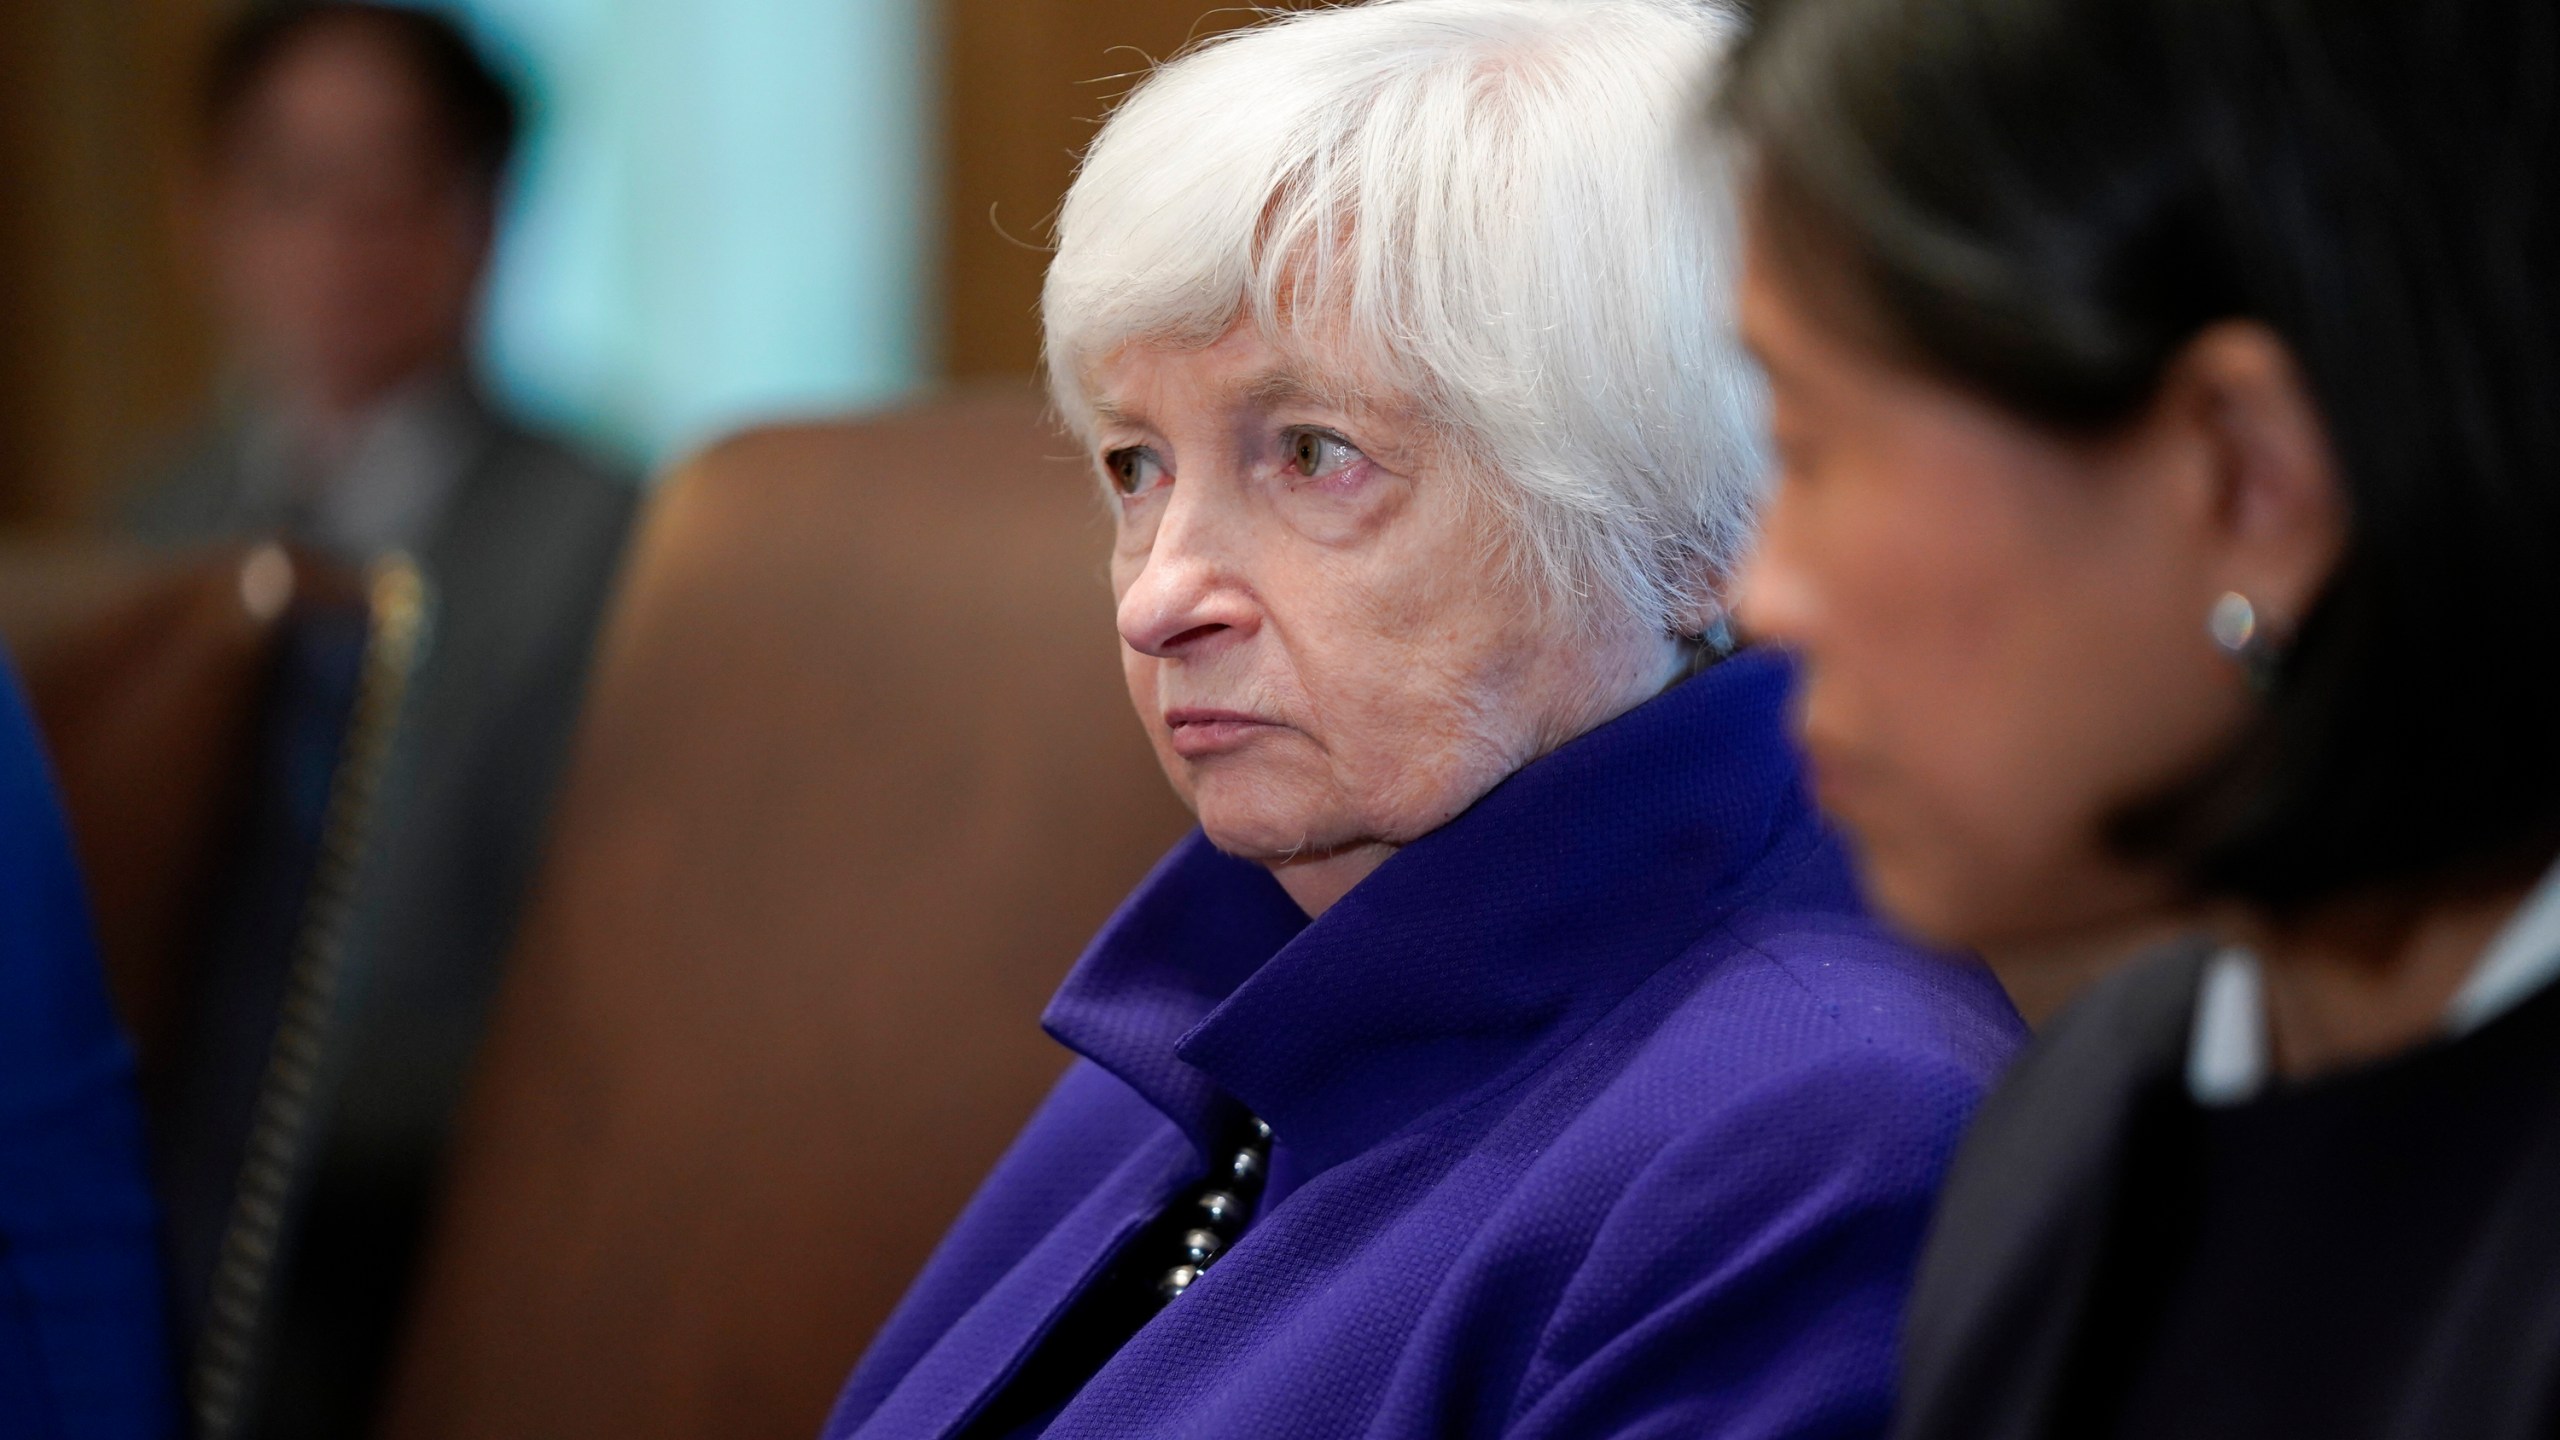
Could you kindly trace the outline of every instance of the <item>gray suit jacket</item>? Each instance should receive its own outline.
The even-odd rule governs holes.
[[[429,655],[415,685],[406,738],[407,776],[385,821],[368,897],[360,993],[331,1130],[332,1165],[414,1180],[435,1163],[496,985],[579,705],[590,653],[639,499],[637,486],[510,422],[458,386],[441,398],[430,438],[407,437],[433,475],[436,504],[403,539],[431,581],[434,609]],[[328,548],[264,461],[252,423],[221,426],[163,482],[138,493],[126,516],[131,533],[153,542],[180,543],[295,532]]]
[[[2157,1085],[2182,1083],[2195,1002],[2209,945],[2194,942],[2171,948],[2107,980],[2061,1016],[2016,1065],[1980,1114],[1957,1159],[1924,1255],[1909,1315],[1898,1440],[2056,1440],[2052,1418],[2123,1185],[2121,1165],[2137,1100]],[[2423,1440],[2548,1440],[2560,1412],[2560,1204],[2560,1115],[2546,1121],[2441,1312],[2420,1320],[2423,1364],[2374,1433]]]

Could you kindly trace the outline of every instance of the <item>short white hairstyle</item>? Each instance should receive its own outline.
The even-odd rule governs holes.
[[[1344,360],[1458,441],[1481,488],[1512,521],[1513,549],[1558,596],[1623,607],[1623,616],[1669,627],[1701,607],[1750,539],[1762,490],[1760,382],[1734,339],[1730,295],[1735,259],[1730,169],[1701,117],[1740,20],[1723,0],[1379,0],[1283,15],[1203,44],[1153,70],[1115,110],[1090,147],[1060,212],[1042,301],[1047,375],[1060,413],[1088,441],[1095,430],[1090,369],[1127,345],[1206,345],[1248,319],[1273,343]]]

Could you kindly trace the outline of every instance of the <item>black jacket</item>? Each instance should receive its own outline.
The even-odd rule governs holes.
[[[2119,1198],[2127,1193],[2125,1154],[2138,1102],[2164,1084],[2181,1084],[2206,946],[2192,943],[2161,954],[2109,979],[2062,1016],[2017,1065],[1984,1109],[1958,1157],[1926,1250],[1908,1322],[1899,1440],[2042,1440],[2059,1436],[2054,1418],[2085,1326]],[[2461,1264],[2430,1313],[2410,1315],[2389,1413],[2374,1415],[2370,1434],[2415,1440],[2516,1440],[2560,1434],[2560,1131],[2560,1103],[2538,1103],[2521,1112],[2531,1116],[2511,1185],[2479,1199]],[[2560,1102],[2560,1048],[2553,1048],[2547,1097]]]

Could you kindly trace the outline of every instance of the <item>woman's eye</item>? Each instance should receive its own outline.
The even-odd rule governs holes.
[[[1134,497],[1152,488],[1163,479],[1162,466],[1153,452],[1142,447],[1111,450],[1103,456],[1104,470],[1116,492],[1124,497]]]
[[[1291,467],[1306,478],[1321,478],[1340,472],[1362,458],[1361,452],[1344,440],[1320,431],[1300,430],[1289,435],[1289,462]]]

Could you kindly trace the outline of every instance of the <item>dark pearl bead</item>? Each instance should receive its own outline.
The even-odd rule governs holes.
[[[1227,1184],[1233,1188],[1207,1190],[1196,1199],[1204,1222],[1184,1232],[1181,1242],[1183,1261],[1160,1276],[1156,1292],[1168,1303],[1183,1294],[1200,1279],[1206,1268],[1225,1250],[1248,1220],[1247,1200],[1260,1192],[1267,1168],[1267,1148],[1273,1135],[1269,1125],[1249,1116],[1251,1136],[1228,1159],[1225,1178],[1211,1182]]]

